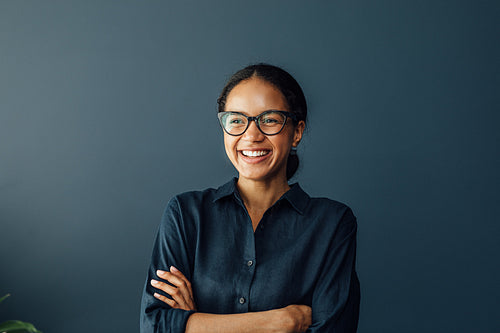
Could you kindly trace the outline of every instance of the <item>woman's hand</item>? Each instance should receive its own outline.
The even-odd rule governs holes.
[[[188,280],[179,270],[172,266],[171,267],[169,272],[158,270],[157,275],[161,278],[169,282],[172,286],[167,283],[155,280],[151,280],[151,285],[155,288],[160,289],[172,297],[171,299],[158,293],[154,293],[154,297],[164,302],[173,308],[181,309],[189,311],[190,310],[196,310],[191,284]]]
[[[304,305],[290,305],[277,311],[281,311],[284,316],[283,318],[285,322],[285,328],[286,332],[294,333],[298,333],[305,332],[312,323],[312,311],[311,307]]]

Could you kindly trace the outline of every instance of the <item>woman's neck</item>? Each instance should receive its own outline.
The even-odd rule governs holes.
[[[259,212],[264,213],[269,208],[286,192],[290,189],[286,177],[282,178],[262,181],[256,181],[239,177],[237,184],[238,190],[248,211]]]

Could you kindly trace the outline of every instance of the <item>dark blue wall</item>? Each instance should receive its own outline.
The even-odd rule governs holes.
[[[272,62],[289,70],[303,86],[310,105],[309,131],[299,150],[303,165],[296,178],[311,195],[331,197],[351,205],[359,220],[358,269],[363,291],[359,332],[496,332],[500,327],[498,319],[500,271],[499,267],[500,105],[500,1],[30,1],[0,0],[0,295],[10,292],[13,296],[0,305],[0,319],[29,320],[46,333],[137,332],[140,299],[154,236],[164,206],[171,196],[182,191],[217,186],[236,174],[223,151],[222,135],[215,116],[215,100],[226,79],[234,70],[256,61]]]

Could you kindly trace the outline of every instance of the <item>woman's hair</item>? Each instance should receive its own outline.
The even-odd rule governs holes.
[[[259,78],[273,85],[280,91],[287,101],[289,112],[293,113],[297,118],[297,122],[302,120],[306,123],[307,113],[307,106],[305,97],[301,88],[297,81],[286,71],[278,67],[260,62],[259,64],[251,65],[244,68],[232,75],[224,87],[217,101],[218,105],[218,112],[224,112],[227,98],[232,89],[242,81],[255,77]],[[291,179],[299,167],[299,160],[295,150],[288,155],[286,175],[287,179]]]

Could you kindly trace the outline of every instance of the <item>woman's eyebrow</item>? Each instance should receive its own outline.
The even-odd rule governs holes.
[[[286,110],[276,109],[266,109],[259,113],[259,115],[266,112],[273,111],[282,111],[287,112]],[[224,112],[235,112],[240,113],[246,115],[248,115],[249,114],[245,111],[231,110],[227,110]]]

